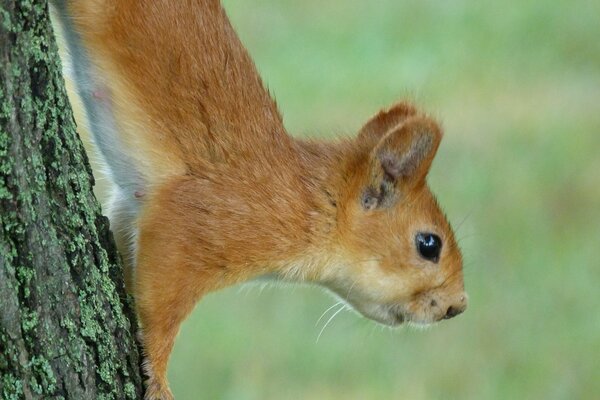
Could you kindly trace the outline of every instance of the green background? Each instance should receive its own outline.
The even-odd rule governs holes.
[[[316,341],[327,316],[316,325],[321,313],[336,301],[320,289],[311,287],[246,285],[212,294],[202,301],[184,325],[173,354],[168,376],[177,399],[592,399],[600,393],[600,259],[600,3],[596,1],[481,1],[229,0],[224,3],[232,21],[277,100],[289,130],[296,135],[351,135],[377,110],[403,98],[411,99],[444,123],[445,137],[430,175],[430,184],[456,229],[465,256],[465,280],[471,303],[465,315],[424,330],[383,328],[348,311],[338,315]]]

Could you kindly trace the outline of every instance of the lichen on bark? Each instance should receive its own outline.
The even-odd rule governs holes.
[[[87,158],[77,134],[64,87],[59,60],[45,0],[3,1],[0,6],[0,180],[0,399],[137,399],[142,395],[138,347],[134,337],[137,326],[131,301],[124,289],[122,269],[108,225],[92,192],[93,181]]]

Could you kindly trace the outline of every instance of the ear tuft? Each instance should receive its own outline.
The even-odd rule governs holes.
[[[414,106],[407,102],[400,102],[386,110],[382,110],[373,117],[363,126],[358,135],[359,140],[368,141],[377,141],[387,134],[391,130],[410,117],[416,115],[417,112]]]

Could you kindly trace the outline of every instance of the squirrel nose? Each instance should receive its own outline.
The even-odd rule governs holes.
[[[464,312],[467,306],[467,299],[466,295],[462,295],[464,296],[461,296],[460,301],[458,304],[451,305],[447,310],[445,315],[442,319],[449,319],[454,317]]]
[[[447,310],[447,311],[444,317],[442,318],[447,319],[449,319],[454,317],[457,315],[461,314],[464,310],[465,309],[464,307],[454,306],[450,306]]]

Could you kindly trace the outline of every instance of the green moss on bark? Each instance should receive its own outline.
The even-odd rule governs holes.
[[[139,399],[142,393],[138,349],[135,339],[136,324],[130,299],[125,294],[121,267],[108,225],[93,194],[91,172],[87,158],[77,135],[64,87],[57,51],[48,17],[47,4],[43,1],[7,1],[0,8],[0,189],[0,399],[44,398],[83,399]]]

